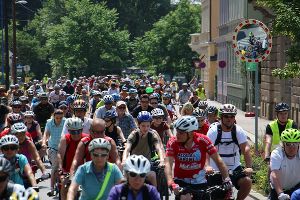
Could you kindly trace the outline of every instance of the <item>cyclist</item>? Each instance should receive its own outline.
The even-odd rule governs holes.
[[[300,157],[299,147],[300,139],[300,134],[299,130],[290,128],[285,130],[281,133],[281,137],[282,145],[277,147],[276,149],[272,151],[270,164],[271,170],[270,181],[271,179],[271,190],[269,198],[271,200],[287,200],[291,198],[293,200],[299,199],[300,185],[300,175],[299,171]]]
[[[208,106],[207,109],[207,119],[210,125],[211,124],[212,124],[216,122],[219,122],[219,115],[218,117],[219,112],[217,108],[218,107],[212,106]]]
[[[11,165],[13,166],[13,170],[11,176],[10,175],[10,180],[17,184],[24,185],[23,177],[28,177],[30,182],[31,186],[35,187],[37,186],[36,181],[33,174],[30,166],[27,159],[24,155],[20,154],[16,154],[18,153],[19,146],[19,142],[17,137],[13,135],[7,135],[0,139],[1,146],[1,150],[3,154],[4,155],[0,155],[10,161]]]
[[[159,102],[159,99],[161,99],[157,93],[153,93],[153,94],[149,96],[149,102],[150,104],[154,109],[157,108],[161,109],[163,112],[164,113],[163,120],[169,122],[167,123],[171,123],[171,119],[165,105]]]
[[[247,136],[243,129],[239,126],[235,124],[235,117],[237,113],[237,110],[235,106],[231,104],[223,104],[221,110],[221,123],[217,125],[210,128],[207,135],[216,147],[225,164],[227,165],[228,169],[232,171],[231,179],[234,186],[239,190],[237,196],[237,200],[241,200],[246,198],[250,192],[252,184],[252,180],[250,178],[253,171],[252,166],[252,161],[250,153],[250,147],[247,140]],[[241,154],[243,154],[245,161],[246,168],[245,169],[241,166],[240,159]],[[218,170],[218,168],[213,161],[210,162],[208,161],[207,165],[211,164],[213,169]]]
[[[41,144],[38,145],[38,144],[42,138],[42,134],[41,129],[37,121],[34,120],[34,117],[35,115],[33,111],[27,111],[24,113],[25,125],[27,126],[27,130],[36,146],[38,151],[40,149]],[[38,148],[39,146],[39,149]]]
[[[95,114],[97,104],[100,102],[101,98],[100,99],[101,95],[101,92],[100,92],[96,90],[95,90],[93,91],[92,92],[92,97],[89,102],[89,110],[90,118],[93,118],[94,112]]]
[[[151,128],[155,130],[159,135],[164,145],[167,141],[167,137],[170,138],[172,137],[172,132],[171,134],[170,126],[164,121],[163,120],[164,114],[163,110],[159,108],[156,108],[152,110],[151,113],[153,120],[151,123]]]
[[[134,88],[130,88],[129,91],[129,95],[130,96],[126,97],[125,101],[127,105],[129,112],[132,113],[132,111],[133,111],[135,107],[137,107],[139,103],[139,99],[137,93],[139,92]]]
[[[12,193],[21,190],[25,190],[25,189],[22,185],[16,184],[15,184],[9,180],[9,179],[11,172],[12,174],[13,168],[9,161],[6,159],[2,157],[0,157],[0,199],[3,200],[8,200]]]
[[[207,99],[206,97],[205,90],[203,87],[202,83],[200,83],[199,82],[198,87],[196,90],[198,96],[201,101],[203,101]]]
[[[5,105],[1,102],[0,103],[0,131],[1,133],[4,129],[5,128],[5,124],[7,117],[10,112],[10,111],[9,107]]]
[[[194,131],[198,129],[198,123],[197,119],[193,116],[183,116],[176,121],[174,125],[176,129],[176,137],[172,137],[167,143],[166,158],[166,162],[165,171],[168,184],[177,196],[179,192],[180,187],[185,187],[189,186],[193,188],[198,190],[207,188],[207,183],[205,175],[205,166],[206,158],[207,154],[214,160],[220,171],[222,175],[223,179],[223,184],[226,189],[231,189],[231,181],[229,177],[227,168],[225,164],[217,152],[217,150],[212,143],[208,137],[202,134],[194,133]],[[173,181],[172,170],[173,164],[175,161],[174,170],[174,179]],[[178,195],[175,199],[179,199]]]
[[[194,110],[192,115],[197,118],[198,122],[198,128],[195,132],[206,135],[209,129],[209,125],[207,121],[206,120],[206,111],[202,109],[197,108]]]
[[[148,95],[146,94],[142,94],[140,98],[140,105],[139,105],[135,108],[134,109],[132,113],[132,116],[136,119],[140,112],[142,111],[146,111],[150,113],[154,108],[149,104],[149,102],[150,100]]]
[[[145,179],[148,172],[149,174],[151,165],[148,159],[141,155],[137,156],[138,155],[132,155],[127,158],[124,168],[124,171],[127,182],[122,184],[117,185],[112,188],[109,195],[108,200],[130,199],[141,200],[159,200],[160,196],[156,188],[153,186],[145,184]]]
[[[83,123],[81,119],[76,117],[74,118],[70,118],[66,120],[66,124],[68,131],[68,133],[63,136],[60,141],[58,148],[58,155],[57,153],[58,165],[60,174],[63,175],[70,172],[70,168],[78,145],[81,139],[88,136],[88,134],[82,132],[83,128]],[[64,187],[61,187],[61,199],[66,199],[67,191],[68,189]],[[51,194],[54,194],[54,188],[51,188],[50,192],[51,191],[50,196],[52,196]],[[61,182],[63,182],[65,177],[61,177]]]
[[[110,142],[103,138],[96,138],[91,141],[88,146],[88,150],[91,155],[92,160],[80,166],[76,172],[69,189],[67,197],[68,200],[74,200],[80,184],[82,191],[80,197],[81,200],[88,199],[107,200],[110,189],[116,184],[120,183],[123,177],[121,172],[119,168],[114,164],[108,162],[109,152],[111,150],[111,146]]]
[[[19,114],[23,116],[22,111],[21,113],[21,108],[22,104],[21,101],[17,100],[15,100],[10,103],[12,109],[12,113],[14,113]]]
[[[50,103],[48,101],[48,97],[46,93],[41,93],[40,95],[39,93],[39,98],[40,102],[35,106],[34,106],[33,110],[34,114],[35,112],[36,118],[38,122],[42,128],[42,131],[48,119],[50,118],[54,111],[54,106]]]
[[[183,116],[188,115],[192,115],[192,114],[194,110],[194,109],[193,105],[189,102],[188,102],[184,104],[183,104],[181,108],[181,115]]]
[[[194,106],[192,107],[197,108],[198,106],[198,104],[200,100],[197,94],[197,91],[193,91],[193,95],[190,97],[189,102]]]
[[[113,139],[115,142],[117,146],[121,146],[121,143],[124,144],[126,143],[126,140],[120,127],[116,125],[116,121],[117,115],[115,111],[107,111],[104,117],[105,122],[106,124],[105,135]]]
[[[105,135],[105,121],[101,119],[94,118],[92,122],[90,130],[90,134],[82,139],[81,140],[78,145],[75,154],[70,170],[70,174],[73,175],[80,164],[82,164],[85,160],[86,162],[91,160],[91,158],[90,154],[88,150],[88,146],[91,141],[96,138],[103,138],[110,142],[111,146],[111,149],[109,153],[109,162],[116,163],[119,167],[120,165],[120,160],[118,154],[116,145],[113,139]]]
[[[208,102],[205,100],[203,101],[199,101],[198,106],[199,110],[200,109],[206,110],[208,106]]]
[[[143,111],[138,114],[137,118],[138,124],[139,129],[136,130],[131,133],[128,138],[127,141],[126,147],[123,154],[122,165],[123,167],[125,164],[126,160],[129,155],[129,153],[131,154],[142,155],[144,156],[150,161],[153,155],[155,149],[158,154],[160,159],[160,163],[159,166],[164,166],[164,151],[162,143],[159,136],[157,132],[150,128],[151,123],[152,121],[152,117],[150,113],[146,111]],[[151,172],[148,177],[150,182],[154,185],[156,186],[156,180],[155,173]]]
[[[269,123],[266,128],[265,139],[264,141],[265,145],[265,161],[269,162],[270,158],[270,154],[272,146],[275,147],[280,144],[280,137],[283,130],[290,128],[294,128],[298,129],[296,124],[293,120],[289,119],[289,114],[290,108],[288,104],[284,103],[279,103],[275,106],[275,110],[277,117],[277,119]]]
[[[88,117],[86,117],[87,105],[87,103],[83,100],[76,100],[74,103],[73,108],[74,112],[74,116],[80,118],[83,122],[83,132],[89,134],[90,132],[90,128],[92,121],[93,120]],[[67,127],[65,122],[62,132],[62,134],[66,134],[68,131]]]
[[[21,188],[13,192],[9,199],[10,200],[38,200],[40,199],[37,191],[33,188],[27,188],[26,190]]]
[[[105,115],[106,112],[109,111],[115,111],[115,106],[113,106],[114,101],[113,96],[109,95],[105,95],[103,98],[104,104],[104,106],[102,106],[95,111],[95,116],[93,117],[103,119]]]
[[[176,116],[177,118],[176,114],[176,110],[174,106],[171,101],[172,97],[171,94],[170,94],[166,92],[162,95],[163,105],[165,106],[172,121],[175,120]]]
[[[187,83],[183,83],[182,85],[182,89],[181,89],[178,94],[178,98],[177,102],[178,101],[180,105],[182,105],[188,102],[190,97],[191,97],[191,92],[188,88],[188,84]]]

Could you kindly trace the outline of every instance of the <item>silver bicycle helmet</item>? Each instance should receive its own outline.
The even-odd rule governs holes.
[[[20,123],[16,123],[12,125],[11,130],[10,129],[11,134],[21,133],[22,132],[26,132],[27,130],[27,126],[22,122],[18,122]]]
[[[223,105],[222,106],[220,110],[222,115],[223,114],[228,114],[235,115],[237,114],[237,110],[235,106],[231,104],[225,104]]]
[[[0,157],[0,172],[3,172],[7,174],[11,174],[9,173],[12,172],[13,168],[10,162],[11,161],[9,161],[5,158],[4,157]]]
[[[208,105],[208,102],[206,101],[199,101],[198,106],[198,107],[203,108],[205,109]]]
[[[190,132],[194,131],[198,129],[198,120],[193,116],[184,116],[182,117],[177,120],[176,121],[174,125],[174,128],[185,132]]]
[[[127,158],[125,163],[124,170],[124,171],[129,172],[133,172],[139,174],[145,173],[147,174],[150,170],[150,165],[151,167],[149,160],[142,155],[131,155],[131,156]]]
[[[30,116],[34,117],[35,115],[36,114],[32,111],[26,111],[24,114],[25,118],[26,116]]]
[[[152,110],[151,113],[152,117],[160,116],[164,116],[164,114],[163,110],[159,108],[156,108]]]
[[[89,152],[93,151],[94,149],[99,148],[107,149],[109,151],[111,150],[111,146],[110,142],[103,138],[95,138],[97,139],[93,139],[89,144],[88,148]]]
[[[66,122],[66,126],[68,130],[78,130],[83,129],[83,122],[80,118],[76,117],[74,118],[68,118]]]
[[[19,147],[19,142],[17,137],[13,135],[4,135],[6,136],[2,137],[0,141],[1,147],[3,146],[10,145],[18,145]]]
[[[207,113],[206,114],[206,110],[197,108],[193,111],[193,114],[192,115],[197,118],[205,118]]]

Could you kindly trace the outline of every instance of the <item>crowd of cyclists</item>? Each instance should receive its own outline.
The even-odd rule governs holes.
[[[152,77],[143,76],[135,78],[108,75],[98,77],[94,76],[88,77],[83,76],[69,81],[64,75],[56,80],[46,77],[42,81],[34,80],[27,83],[11,85],[8,91],[0,86],[0,146],[1,150],[0,161],[0,199],[39,199],[38,194],[39,189],[38,182],[50,178],[50,189],[47,194],[50,197],[55,195],[64,200],[108,199],[113,200],[125,199],[132,200],[169,198],[169,192],[174,192],[176,199],[232,199],[243,200],[249,195],[252,185],[251,177],[253,173],[252,159],[246,133],[236,120],[237,108],[231,104],[225,104],[218,108],[209,104],[202,83],[197,84],[195,76],[190,82],[179,85],[175,80],[165,81],[163,75]],[[275,108],[278,117],[267,126],[264,141],[265,152],[264,159],[268,164],[271,191],[268,199],[275,200],[300,199],[300,175],[298,168],[300,161],[300,133],[295,122],[289,118],[290,107],[285,103],[278,103]],[[47,173],[46,164],[49,160],[52,174]],[[232,192],[233,186],[238,191],[234,198]],[[41,171],[41,177],[35,177],[37,170]],[[244,156],[243,163],[240,156]]]

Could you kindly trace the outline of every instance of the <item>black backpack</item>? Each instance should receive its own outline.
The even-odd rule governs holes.
[[[153,137],[154,132],[150,130],[149,131],[147,137],[149,138],[147,138],[148,140],[148,144],[150,149],[151,155],[151,157],[154,156],[154,147],[152,143]],[[138,131],[136,131],[134,132],[135,136],[135,140],[132,145],[130,153],[132,154],[133,149],[136,147],[139,141],[139,135]]]
[[[121,193],[120,198],[120,200],[127,200],[128,195],[129,191],[129,188],[128,183],[126,183],[122,185]],[[143,200],[150,200],[149,194],[149,190],[147,186],[144,184],[142,188],[143,194]]]
[[[232,129],[231,132],[232,141],[228,142],[221,142],[222,136],[222,129],[221,124],[218,124],[217,127],[217,137],[215,141],[214,146],[217,146],[218,144],[222,144],[224,143],[228,145],[232,143],[235,143],[239,148],[239,152],[241,156],[241,154],[240,146],[237,139],[236,125],[234,124]]]

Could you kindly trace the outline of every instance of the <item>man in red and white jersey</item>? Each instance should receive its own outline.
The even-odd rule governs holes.
[[[207,184],[205,167],[206,157],[207,154],[213,159],[218,166],[222,175],[225,188],[230,189],[232,186],[228,173],[227,167],[226,166],[217,152],[217,150],[212,143],[208,137],[202,134],[194,133],[194,131],[198,129],[198,123],[197,119],[193,116],[183,116],[176,121],[174,126],[176,129],[176,137],[171,138],[167,144],[166,157],[166,163],[165,170],[167,178],[168,184],[177,195],[180,187],[191,187],[199,190],[207,188]],[[172,166],[175,161],[174,172],[174,180],[172,174]]]

